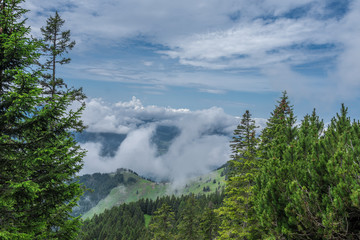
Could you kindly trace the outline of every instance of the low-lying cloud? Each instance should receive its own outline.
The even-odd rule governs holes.
[[[177,109],[154,106],[143,106],[139,99],[133,97],[131,101],[112,104],[105,103],[100,99],[93,99],[88,102],[83,118],[88,127],[87,131],[94,133],[111,133],[126,134],[126,138],[121,143],[113,156],[103,156],[101,152],[103,141],[88,141],[81,144],[88,152],[84,160],[84,167],[80,174],[99,172],[111,172],[119,168],[129,168],[142,175],[151,177],[158,180],[165,179],[176,181],[180,181],[189,177],[203,174],[223,164],[229,160],[230,152],[229,143],[232,133],[239,121],[236,117],[228,115],[220,108],[213,108],[196,111],[191,111],[187,109]],[[153,139],[158,126],[169,126],[177,128],[179,133],[172,139],[166,152],[160,154]]]

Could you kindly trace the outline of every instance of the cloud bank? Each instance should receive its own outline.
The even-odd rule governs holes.
[[[126,138],[113,156],[101,156],[101,142],[92,141],[81,144],[88,152],[84,160],[84,167],[80,174],[99,172],[110,172],[122,167],[132,169],[140,174],[158,179],[169,179],[175,181],[180,181],[189,177],[206,173],[228,161],[230,154],[229,143],[233,131],[238,123],[238,118],[225,114],[221,108],[213,108],[196,111],[191,111],[187,109],[177,109],[154,106],[143,106],[140,100],[134,97],[131,101],[112,104],[105,103],[100,99],[92,99],[88,101],[86,110],[83,115],[83,119],[88,126],[88,132],[99,133],[107,132],[111,133],[126,134]],[[158,126],[172,126],[179,129],[179,133],[172,141],[166,153],[159,155],[152,138]],[[263,125],[262,118],[257,121]]]

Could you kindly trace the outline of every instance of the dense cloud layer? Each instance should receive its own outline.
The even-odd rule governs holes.
[[[82,143],[83,147],[89,151],[84,161],[84,168],[80,174],[98,172],[110,172],[122,167],[131,169],[143,175],[161,179],[181,180],[191,176],[202,174],[224,164],[230,157],[229,141],[232,133],[238,123],[239,119],[226,114],[219,108],[213,108],[197,111],[192,111],[185,109],[176,109],[153,106],[143,106],[139,99],[133,97],[132,101],[108,104],[98,99],[92,99],[87,104],[87,108],[83,116],[84,121],[89,127],[87,131],[95,133],[110,133],[127,134],[114,156],[100,156],[102,142],[93,141]],[[167,151],[159,156],[153,137],[157,126],[173,126],[179,129],[179,133],[172,141]],[[263,124],[263,120],[259,119],[259,123]]]

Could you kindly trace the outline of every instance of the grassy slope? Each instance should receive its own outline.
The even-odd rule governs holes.
[[[145,220],[145,225],[147,229],[150,223],[151,219],[151,217],[153,216],[145,214],[144,216]]]
[[[127,186],[121,185],[111,190],[110,194],[105,198],[101,200],[98,204],[87,212],[82,216],[83,219],[92,218],[95,214],[99,214],[105,211],[105,209],[109,209],[120,204],[125,203],[136,201],[142,198],[156,199],[158,197],[163,196],[167,194],[173,194],[175,190],[171,190],[171,185],[169,184],[155,183],[144,179],[129,172],[124,172],[124,176],[126,180],[130,177],[136,178],[137,182],[131,185]],[[207,193],[211,193],[222,189],[225,185],[225,178],[220,176],[223,169],[218,170],[205,175],[191,180],[183,187],[176,189],[175,191],[177,195],[194,193],[192,194]],[[209,187],[211,192],[203,192],[203,187]],[[217,181],[214,184],[214,178]]]
[[[206,193],[213,193],[213,192],[222,190],[225,186],[225,177],[221,175],[221,171],[222,173],[223,169],[219,169],[219,170],[211,172],[211,173],[198,177],[189,181],[186,185],[182,190],[183,195],[184,194],[188,194],[193,193],[193,194]],[[210,191],[209,192],[205,192],[203,191],[204,187],[209,187]],[[215,179],[215,184],[214,182]]]

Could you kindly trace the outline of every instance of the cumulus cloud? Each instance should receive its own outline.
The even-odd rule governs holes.
[[[239,74],[217,76],[209,77],[206,72],[197,72],[187,73],[169,69],[166,73],[156,70],[157,62],[153,59],[149,61],[141,59],[139,65],[130,70],[122,68],[123,63],[118,63],[112,59],[101,64],[97,62],[92,65],[77,65],[71,75],[79,77],[79,68],[84,78],[118,82],[192,87],[196,86],[200,89],[217,89],[218,93],[230,90],[245,91],[277,91],[285,88],[299,97],[311,98],[329,96],[352,98],[360,91],[358,76],[359,48],[360,31],[358,26],[360,1],[296,0],[265,0],[255,1],[235,0],[223,1],[219,0],[197,1],[186,0],[176,2],[172,1],[156,0],[149,2],[140,0],[122,1],[68,0],[59,2],[55,0],[29,0],[24,3],[25,7],[31,10],[28,15],[34,34],[39,34],[39,28],[44,24],[47,17],[56,9],[60,11],[78,44],[75,52],[91,51],[98,45],[120,47],[124,40],[142,36],[154,45],[150,47],[154,52],[177,61],[183,65],[209,70],[237,69]],[[305,64],[316,66],[321,62],[329,62],[324,66],[319,66],[323,74],[319,76],[307,76],[293,69]],[[241,71],[250,71],[255,74],[242,74]],[[142,67],[148,68],[144,74]],[[158,90],[153,94],[162,94]],[[314,94],[317,90],[320,94]]]
[[[190,112],[188,109],[183,109],[163,108],[155,106],[150,106],[144,107],[139,99],[134,96],[130,102],[120,102],[113,104],[109,104],[100,99],[92,99],[88,101],[86,110],[83,114],[83,118],[88,127],[88,132],[102,132],[126,134],[144,124],[155,121],[160,123],[165,122],[178,117],[180,115]]]
[[[230,159],[229,141],[232,133],[238,123],[238,119],[225,113],[221,108],[213,108],[196,111],[191,111],[187,109],[177,109],[154,106],[145,106],[134,96],[130,101],[113,104],[106,103],[99,99],[90,99],[83,117],[85,123],[89,125],[88,132],[98,132],[127,133],[126,137],[113,157],[100,155],[102,142],[88,142],[82,143],[83,147],[89,151],[84,160],[84,168],[80,174],[98,172],[110,172],[122,167],[131,169],[145,176],[151,176],[158,179],[169,179],[175,181],[181,181],[189,177],[205,173],[223,164]],[[179,129],[179,133],[172,141],[167,151],[159,156],[153,137],[157,127],[162,125],[175,127]]]

